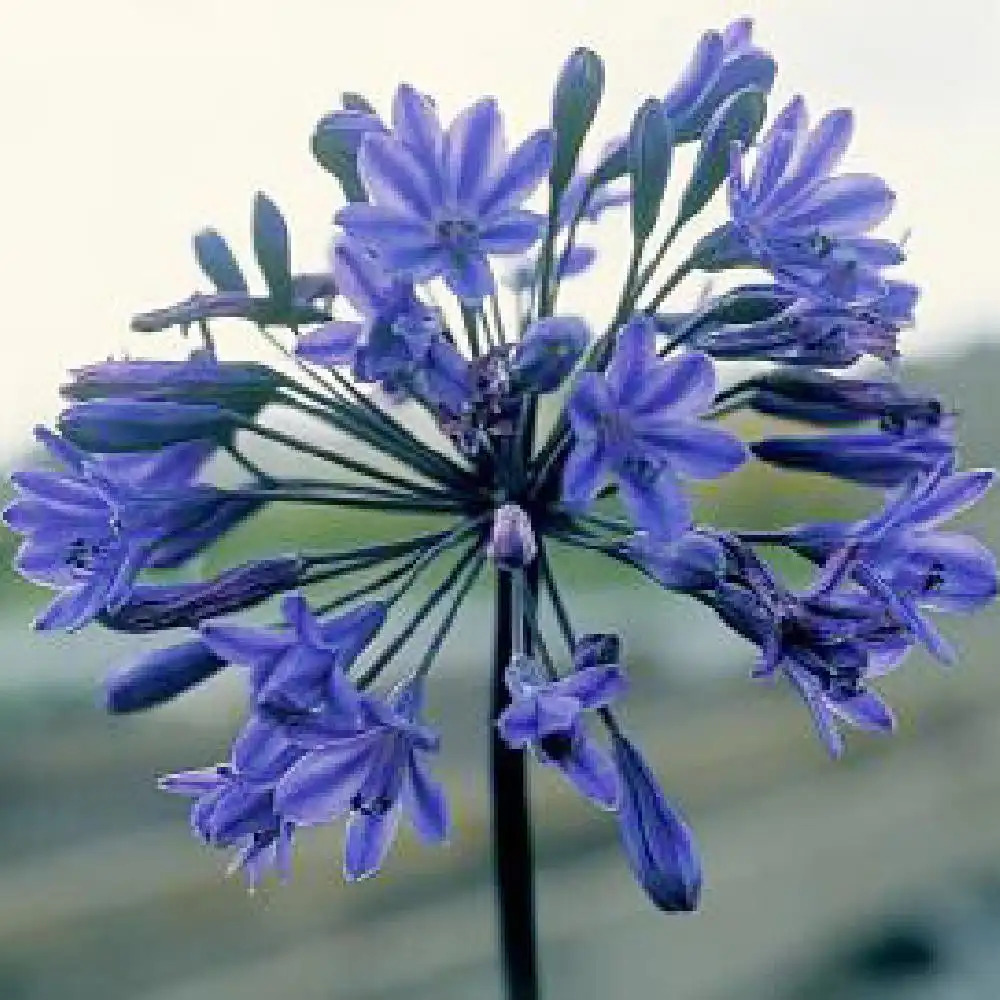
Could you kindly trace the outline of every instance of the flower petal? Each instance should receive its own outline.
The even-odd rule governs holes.
[[[416,220],[427,220],[431,215],[434,202],[425,172],[409,149],[391,136],[384,134],[370,134],[363,141],[358,156],[358,172],[367,190],[372,203]]]
[[[529,135],[511,154],[499,175],[492,181],[480,201],[479,212],[485,219],[509,211],[522,203],[530,196],[550,170],[554,147],[553,138],[550,130],[540,130]]]
[[[605,451],[598,441],[591,439],[577,439],[565,463],[562,479],[562,499],[567,505],[575,507],[586,507],[592,500],[606,479],[607,461]]]
[[[443,788],[440,783],[432,779],[425,763],[411,753],[406,771],[403,789],[403,795],[411,824],[416,833],[427,843],[440,843],[447,840],[449,833],[449,811]]]
[[[349,881],[355,881],[375,875],[383,863],[395,837],[398,827],[400,808],[397,802],[387,812],[356,812],[352,814],[347,826],[344,859],[344,876]]]
[[[331,744],[320,750],[308,752],[284,774],[275,789],[275,809],[281,815],[298,824],[313,824],[325,822],[348,811],[355,796],[368,776],[372,760],[380,746],[380,734],[374,730]]]
[[[495,98],[485,98],[472,105],[457,116],[448,130],[444,144],[444,162],[449,191],[460,207],[475,210],[487,192],[489,181],[497,174],[504,156],[504,141],[502,119]]]

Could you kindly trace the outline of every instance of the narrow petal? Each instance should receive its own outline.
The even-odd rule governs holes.
[[[296,356],[310,361],[331,365],[351,364],[368,325],[359,322],[334,320],[318,327],[299,337],[295,347]]]
[[[545,224],[544,219],[536,213],[525,211],[510,211],[492,221],[480,231],[479,243],[487,253],[501,255],[522,253],[540,238]]]
[[[299,824],[313,824],[325,822],[348,811],[356,794],[368,776],[371,761],[379,746],[378,733],[370,732],[328,746],[321,750],[308,752],[284,774],[275,789],[275,810],[284,817]]]
[[[335,220],[353,237],[364,243],[416,245],[425,243],[434,236],[427,222],[389,207],[364,203],[352,203],[339,210]]]
[[[907,510],[907,521],[912,524],[919,524],[926,528],[933,527],[951,518],[975,504],[993,485],[997,475],[996,470],[988,469],[976,469],[953,474],[943,479],[930,495]]]
[[[347,826],[344,860],[344,876],[349,881],[355,881],[375,875],[382,865],[395,837],[398,826],[400,809],[398,803],[386,812],[367,813],[358,811],[352,814]]]
[[[445,138],[444,162],[449,189],[459,206],[474,210],[481,202],[488,190],[488,183],[497,173],[504,156],[504,140],[501,116],[495,98],[486,98],[465,109],[452,123]]]
[[[891,710],[875,691],[865,691],[849,697],[830,698],[829,703],[834,712],[846,721],[857,728],[873,732],[891,732],[895,726],[895,718]]]
[[[523,203],[534,191],[550,170],[554,147],[552,133],[546,129],[531,134],[512,153],[502,171],[492,182],[480,201],[479,212],[485,219],[507,212]]]
[[[606,664],[575,671],[558,682],[557,688],[560,693],[576,698],[583,709],[594,709],[606,705],[624,693],[628,686],[623,669],[617,664]]]
[[[765,198],[759,207],[763,209],[778,206],[789,208],[800,198],[808,194],[816,184],[830,174],[839,162],[846,150],[853,132],[853,114],[848,110],[836,110],[825,115],[812,130],[804,143],[800,154],[791,167],[791,173],[787,180],[773,190],[771,195]]]
[[[373,316],[382,309],[390,290],[390,282],[375,258],[367,249],[348,239],[340,239],[332,251],[332,274],[339,293],[347,298],[353,307],[363,316]]]
[[[433,198],[423,169],[409,150],[389,134],[369,134],[363,142],[358,155],[358,172],[367,190],[372,203],[416,220],[426,220],[432,214]]]
[[[656,329],[651,317],[631,319],[619,332],[616,339],[614,353],[606,371],[609,396],[619,404],[631,407],[632,400],[641,392],[649,379],[650,369],[654,360]]]
[[[691,526],[691,509],[690,502],[670,469],[665,469],[653,479],[644,474],[636,475],[627,470],[618,472],[619,486],[623,502],[633,523],[638,529],[648,531],[654,538],[668,540],[682,536]]]
[[[498,718],[496,724],[501,737],[507,745],[513,748],[523,748],[538,739],[538,717],[536,700],[532,698],[520,698],[508,705]]]
[[[604,450],[596,440],[583,440],[577,439],[565,463],[562,480],[562,499],[568,505],[574,507],[585,507],[589,505],[606,479],[607,460]]]
[[[495,290],[495,281],[489,263],[483,255],[468,254],[460,259],[452,255],[444,256],[444,278],[449,287],[463,303],[474,305],[479,303]]]
[[[709,356],[699,351],[687,351],[682,354],[671,357],[651,371],[628,403],[633,412],[644,414],[657,414],[669,410],[671,416],[698,415],[707,410],[714,400],[716,389],[716,377],[713,362]]]
[[[291,645],[290,637],[273,629],[258,627],[248,627],[211,623],[207,623],[200,628],[202,638],[212,651],[229,663],[251,666],[266,661],[271,661],[281,656]]]
[[[607,754],[598,748],[588,736],[575,738],[571,752],[558,762],[558,766],[579,793],[599,807],[611,811],[616,808],[619,796],[619,783],[617,771]]]
[[[567,405],[567,411],[574,431],[578,437],[594,438],[600,435],[601,427],[612,408],[612,403],[608,391],[607,381],[594,371],[584,371],[576,378]]]
[[[427,843],[442,843],[448,839],[450,825],[448,807],[443,788],[440,783],[431,778],[428,768],[424,762],[411,754],[404,781],[403,794],[411,824],[416,833]]]
[[[790,233],[820,231],[825,237],[850,236],[866,232],[884,220],[890,214],[896,197],[878,176],[862,174],[842,174],[819,183],[794,212],[782,215],[780,222],[782,229]]]
[[[646,421],[637,429],[639,439],[661,460],[669,464],[674,471],[686,477],[697,479],[712,479],[729,473],[745,462],[749,454],[742,441],[734,435],[719,428],[694,422],[656,421]]]
[[[393,131],[398,140],[410,149],[420,164],[430,174],[439,172],[443,141],[443,133],[438,116],[430,99],[408,84],[401,84],[397,89],[394,99],[392,111]]]

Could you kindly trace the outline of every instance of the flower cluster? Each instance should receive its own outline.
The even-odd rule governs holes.
[[[499,754],[530,754],[617,821],[627,863],[656,906],[671,911],[697,905],[702,875],[692,832],[625,730],[616,705],[627,689],[622,644],[615,634],[577,634],[555,552],[577,547],[632,568],[638,580],[701,601],[760,651],[754,677],[784,680],[802,700],[831,755],[844,750],[844,726],[883,732],[894,725],[876,682],[920,644],[945,661],[955,655],[932,621],[936,612],[979,610],[996,595],[996,561],[976,540],[944,524],[987,492],[991,470],[958,471],[955,417],[936,399],[898,381],[898,333],[912,321],[917,289],[891,274],[904,259],[901,244],[873,231],[889,215],[895,196],[878,176],[836,172],[851,135],[852,113],[832,110],[809,128],[804,100],[796,96],[764,129],[775,64],[741,21],[702,36],[681,79],[637,110],[628,131],[580,162],[603,92],[603,63],[586,48],[571,53],[556,82],[546,126],[509,144],[497,100],[484,97],[446,121],[431,96],[402,84],[386,119],[357,94],[319,122],[311,143],[318,162],[340,182],[346,203],[337,213],[327,270],[294,275],[286,223],[272,200],[258,195],[253,214],[254,252],[267,289],[254,295],[227,242],[212,229],[195,237],[196,260],[214,288],[134,318],[134,331],[202,335],[186,361],[114,360],[73,372],[57,431],[38,430],[52,467],[17,473],[6,524],[26,537],[16,562],[23,575],[58,592],[36,627],[182,634],[106,679],[106,706],[115,713],[154,707],[234,664],[247,676],[247,718],[223,763],[162,778],[163,789],[192,797],[191,828],[207,844],[230,851],[252,885],[271,869],[286,876],[298,827],[345,821],[344,875],[357,880],[380,870],[404,814],[423,841],[442,843],[450,830],[444,789],[430,768],[444,741],[423,716],[423,693],[463,603],[486,569],[507,599],[498,601],[494,717],[482,721]],[[855,523],[812,523],[765,531],[699,524],[688,480],[719,480],[751,461],[851,480],[873,490],[873,514]],[[197,566],[195,558],[265,506],[291,503],[363,510],[382,518],[419,513],[434,529],[396,541],[276,555],[228,568],[212,578],[156,581],[155,569]],[[596,326],[558,306],[562,283],[587,273],[597,250],[577,237],[615,208],[629,212],[633,244],[617,309]],[[673,289],[692,272],[755,271],[687,311],[664,307]],[[718,197],[728,199],[729,218],[664,274],[676,236]],[[741,440],[740,410],[812,424],[820,433]],[[239,359],[242,342],[218,320],[246,319],[280,354],[273,366]],[[782,546],[814,564],[810,585],[796,590],[767,559]],[[692,166],[673,219],[661,219],[665,191],[684,145]],[[289,477],[289,461],[267,464],[283,449],[314,474]],[[542,633],[543,604],[560,627],[557,642]],[[333,444],[305,432],[324,426],[338,433]]]

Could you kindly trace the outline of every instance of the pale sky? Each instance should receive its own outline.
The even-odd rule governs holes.
[[[905,274],[925,286],[918,326],[905,343],[918,350],[949,351],[959,334],[1000,329],[996,252],[1000,72],[996,51],[1000,12],[998,0],[743,0],[600,0],[506,0],[495,4],[465,0],[84,0],[0,0],[0,119],[4,128],[0,199],[5,351],[0,369],[0,451],[18,450],[36,420],[51,419],[59,407],[55,391],[65,368],[120,352],[157,354],[157,343],[126,331],[132,312],[180,298],[200,285],[189,249],[191,233],[209,223],[224,231],[249,267],[249,216],[253,191],[263,188],[282,206],[291,222],[296,267],[321,267],[337,197],[334,182],[313,163],[307,144],[312,126],[345,89],[361,91],[385,110],[396,82],[404,79],[435,95],[447,114],[485,93],[499,96],[512,139],[545,124],[552,79],[573,46],[590,44],[607,62],[608,90],[596,133],[605,137],[621,131],[644,96],[664,94],[682,67],[700,31],[747,13],[757,18],[756,38],[778,58],[779,75],[771,107],[802,91],[814,113],[845,104],[856,109],[859,123],[849,165],[884,175],[900,196],[888,233],[913,229]],[[577,308],[601,301],[596,288],[577,287]]]

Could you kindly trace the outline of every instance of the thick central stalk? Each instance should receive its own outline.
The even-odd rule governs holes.
[[[493,725],[491,741],[491,777],[494,866],[498,908],[500,948],[507,1000],[538,1000],[539,993],[535,925],[532,850],[525,753],[507,748]],[[510,573],[499,571],[497,577],[491,718],[494,722],[509,700],[503,674],[514,650],[525,642],[520,600],[516,600],[514,576]],[[526,583],[537,588],[537,575],[531,574]]]

